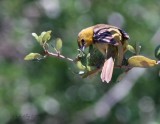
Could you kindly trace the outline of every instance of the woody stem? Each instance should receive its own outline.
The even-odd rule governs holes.
[[[64,56],[59,53],[55,53],[49,52],[47,49],[45,52],[46,56],[47,55],[59,58],[68,60],[69,61],[74,62],[74,60],[70,58]]]

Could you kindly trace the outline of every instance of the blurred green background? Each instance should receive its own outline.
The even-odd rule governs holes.
[[[42,31],[53,30],[52,38],[61,37],[63,41],[63,45],[62,54],[75,59],[78,47],[76,41],[78,32],[84,28],[99,23],[105,23],[114,25],[124,29],[130,36],[130,44],[135,45],[136,42],[140,42],[142,49],[141,54],[150,57],[154,59],[154,50],[156,46],[160,44],[160,0],[73,0],[1,0],[0,3],[0,124],[85,124],[160,124],[160,80],[159,73],[160,67],[155,67],[147,69],[139,76],[137,76],[136,68],[132,74],[132,75],[138,78],[130,82],[132,85],[124,85],[120,87],[123,82],[115,83],[117,76],[123,71],[119,70],[115,70],[113,78],[113,81],[108,84],[101,82],[99,74],[92,78],[82,79],[77,75],[77,71],[72,63],[59,59],[50,57],[39,62],[32,62],[24,61],[23,59],[25,55],[31,52],[36,52],[43,53],[42,49],[30,34],[34,31],[39,35]],[[107,97],[103,103],[104,96],[115,96],[113,97]],[[97,105],[102,109],[93,109]],[[108,109],[107,106],[108,104],[111,104]],[[112,90],[116,87],[118,90]],[[100,100],[102,104],[98,104]],[[123,97],[120,96],[124,93]],[[129,90],[129,92],[124,91]]]

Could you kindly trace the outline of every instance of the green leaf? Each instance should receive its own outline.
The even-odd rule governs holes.
[[[48,31],[43,34],[42,35],[42,42],[45,43],[49,40],[50,40],[51,36],[51,32],[53,31],[49,30],[51,31]]]
[[[78,56],[79,57],[83,57],[87,55],[82,51],[83,50],[78,49],[77,49],[79,53]]]
[[[160,59],[160,45],[156,47],[155,52],[155,56],[159,61]]]
[[[136,53],[136,51],[133,46],[129,45],[127,45],[127,50],[128,50],[133,53]]]
[[[32,35],[38,42],[38,35],[36,33],[32,33]]]
[[[91,71],[92,70],[91,66],[86,66],[87,70],[87,71]]]
[[[26,55],[24,59],[25,60],[37,60],[35,59],[39,60],[43,58],[43,56],[38,53],[31,53],[27,55]]]
[[[39,41],[40,45],[43,45],[42,38],[41,34],[38,38],[38,43]]]
[[[40,36],[38,37],[38,41],[40,44],[41,45],[45,44],[44,43],[43,38],[46,33],[47,32],[42,32]]]
[[[79,61],[78,60],[76,64],[77,66],[80,70],[85,70],[87,68]]]
[[[86,57],[87,58],[91,58],[89,57],[91,56],[89,52]]]
[[[157,57],[160,53],[160,48],[157,52]]]
[[[62,40],[59,38],[57,38],[56,41],[56,50],[59,51],[60,51],[60,50],[62,47]]]
[[[82,55],[78,54],[78,57],[80,61],[82,64],[82,65],[87,66],[87,64],[88,58],[86,58],[86,54]]]
[[[40,36],[43,38],[43,37],[46,33],[46,31],[43,31]]]

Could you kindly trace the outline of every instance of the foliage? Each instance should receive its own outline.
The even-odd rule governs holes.
[[[31,53],[25,56],[24,60],[40,60],[45,58],[48,56],[57,57],[62,59],[66,59],[70,61],[75,62],[77,66],[80,70],[79,74],[84,78],[88,77],[95,74],[99,72],[103,66],[105,59],[101,52],[92,45],[89,48],[88,53],[86,53],[78,49],[79,53],[76,59],[67,58],[59,53],[62,47],[62,40],[59,38],[57,38],[55,42],[55,46],[56,47],[52,46],[56,52],[56,53],[49,52],[49,50],[48,50],[50,45],[47,42],[50,40],[51,36],[51,31],[44,31],[44,33],[43,31],[39,37],[36,33],[32,33],[32,35],[43,48],[45,53],[43,56],[38,53]],[[146,68],[155,66],[159,64],[159,61],[153,60],[144,56],[140,55],[138,55],[140,52],[141,46],[136,46],[136,48],[128,44],[127,46],[127,50],[135,54],[137,54],[130,57],[129,58],[124,65],[123,61],[122,64],[114,67],[121,68],[126,68],[128,71],[134,67],[139,67]],[[159,46],[155,51],[155,56],[158,57],[159,57]],[[118,82],[120,78],[123,79],[122,77],[123,73],[118,79]],[[121,54],[120,52],[119,54]],[[124,56],[123,54],[122,56]]]
[[[159,0],[126,1],[126,0],[117,1],[95,0],[67,0],[36,0],[13,0],[15,1],[5,0],[0,2],[0,37],[1,35],[0,42],[1,42],[0,51],[1,55],[0,60],[0,113],[0,120],[1,124],[10,124],[35,123],[39,124],[64,123],[73,124],[75,121],[80,124],[84,123],[102,124],[107,123],[112,124],[116,123],[125,124],[125,123],[134,124],[159,123],[160,110],[159,109],[160,102],[159,100],[160,96],[159,92],[160,86],[160,78],[158,74],[160,67],[158,66],[146,69],[144,73],[136,80],[134,80],[135,86],[127,93],[126,97],[111,107],[108,115],[103,115],[103,110],[107,108],[104,104],[100,104],[101,108],[99,112],[95,107],[93,112],[89,112],[82,116],[79,116],[80,113],[97,104],[100,99],[114,87],[121,83],[115,83],[118,78],[117,77],[122,73],[121,69],[116,69],[113,77],[113,81],[108,85],[101,83],[99,76],[95,76],[92,78],[81,79],[77,74],[77,70],[74,64],[56,58],[48,57],[39,61],[23,61],[24,56],[31,51],[38,53],[43,56],[45,54],[38,44],[33,42],[30,35],[31,32],[41,32],[53,29],[54,35],[50,42],[43,41],[42,44],[45,42],[51,45],[56,37],[61,37],[63,40],[63,47],[59,52],[65,56],[69,56],[74,58],[78,54],[77,49],[76,37],[79,31],[84,28],[99,23],[108,23],[125,29],[125,31],[132,37],[129,43],[134,49],[138,41],[142,47],[140,54],[154,59],[154,50],[159,44],[160,35],[159,32],[159,10],[160,12],[159,4],[160,4]],[[121,89],[121,87],[117,87],[120,89],[114,94],[117,98],[123,94],[130,84]],[[135,53],[127,52],[126,57],[128,58]],[[131,80],[138,73],[138,69],[130,78]],[[115,100],[111,97],[108,103],[111,103]],[[156,48],[155,54],[156,58],[159,53]],[[53,47],[47,49],[53,51]],[[121,74],[122,78],[126,77],[125,72],[123,77]],[[139,53],[138,48],[136,54]],[[46,49],[47,45],[43,47]],[[33,36],[37,37],[34,33]]]

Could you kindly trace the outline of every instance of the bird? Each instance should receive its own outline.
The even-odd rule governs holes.
[[[130,38],[128,34],[123,30],[118,27],[106,24],[98,24],[82,29],[78,34],[77,42],[78,42],[79,49],[83,51],[88,47],[92,46],[92,45],[102,53],[105,59],[105,61],[102,68],[101,77],[102,82],[107,82],[108,84],[111,80],[115,63],[116,60],[117,64],[117,65],[121,65],[123,60],[124,54],[127,50],[128,41]]]

